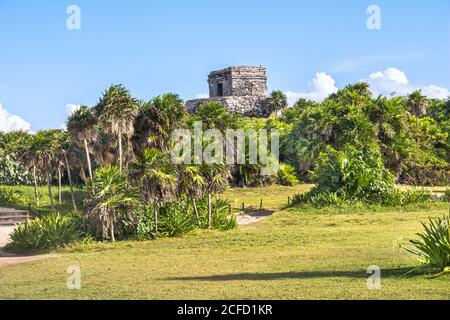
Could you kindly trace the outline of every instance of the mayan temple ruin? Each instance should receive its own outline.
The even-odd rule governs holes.
[[[231,112],[249,117],[262,117],[266,116],[265,102],[268,98],[267,87],[267,80],[266,69],[263,67],[235,66],[220,70],[211,72],[208,77],[209,89],[209,98],[192,100],[186,102],[186,107],[189,112],[193,113],[199,105],[203,104],[210,101],[216,101],[225,106]]]

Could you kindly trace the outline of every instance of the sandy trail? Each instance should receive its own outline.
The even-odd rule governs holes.
[[[8,253],[3,251],[2,248],[7,245],[10,241],[9,237],[10,233],[14,230],[14,226],[2,226],[0,229],[0,268],[3,267],[13,265],[30,262],[57,257],[58,256],[54,254],[40,255],[17,255]]]
[[[251,210],[253,211],[248,211],[236,217],[239,225],[242,226],[250,225],[251,224],[260,222],[264,220],[268,217],[272,215],[275,211],[261,210]]]

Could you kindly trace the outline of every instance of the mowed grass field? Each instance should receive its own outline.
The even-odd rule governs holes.
[[[275,213],[262,222],[242,227],[231,232],[205,231],[192,233],[182,238],[142,242],[128,242],[113,244],[95,244],[79,245],[59,251],[57,258],[31,263],[0,268],[0,299],[450,299],[450,275],[430,280],[428,273],[418,272],[406,277],[400,276],[419,265],[416,258],[399,249],[399,244],[405,244],[422,230],[420,223],[430,217],[442,216],[448,213],[448,204],[428,205],[399,209],[380,209],[375,212],[347,210],[339,213],[322,211],[303,212],[297,209],[285,209],[288,197],[307,190],[311,186],[297,186],[288,188],[276,187],[257,189],[238,189],[225,192],[222,196],[230,200],[237,209],[243,203],[257,208],[262,197],[265,209],[272,209]],[[381,290],[369,290],[367,286],[367,268],[374,265],[381,268]],[[67,290],[67,269],[71,266],[79,266],[81,271],[81,290]]]

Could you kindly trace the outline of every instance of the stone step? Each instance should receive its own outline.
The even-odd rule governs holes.
[[[25,215],[14,215],[12,216],[4,216],[0,217],[0,226],[10,226],[24,223],[28,221],[28,217]]]
[[[24,211],[20,211],[14,210],[16,211],[6,211],[0,212],[0,220],[2,217],[13,216],[23,216],[27,214],[28,213]]]

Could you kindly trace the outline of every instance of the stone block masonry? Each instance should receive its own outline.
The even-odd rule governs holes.
[[[252,117],[267,117],[265,104],[268,97],[267,88],[267,82],[266,69],[262,67],[237,66],[211,72],[208,78],[209,90],[209,98],[192,100],[186,102],[187,111],[193,113],[202,104],[212,101],[216,101],[224,106],[229,111],[243,116]]]

